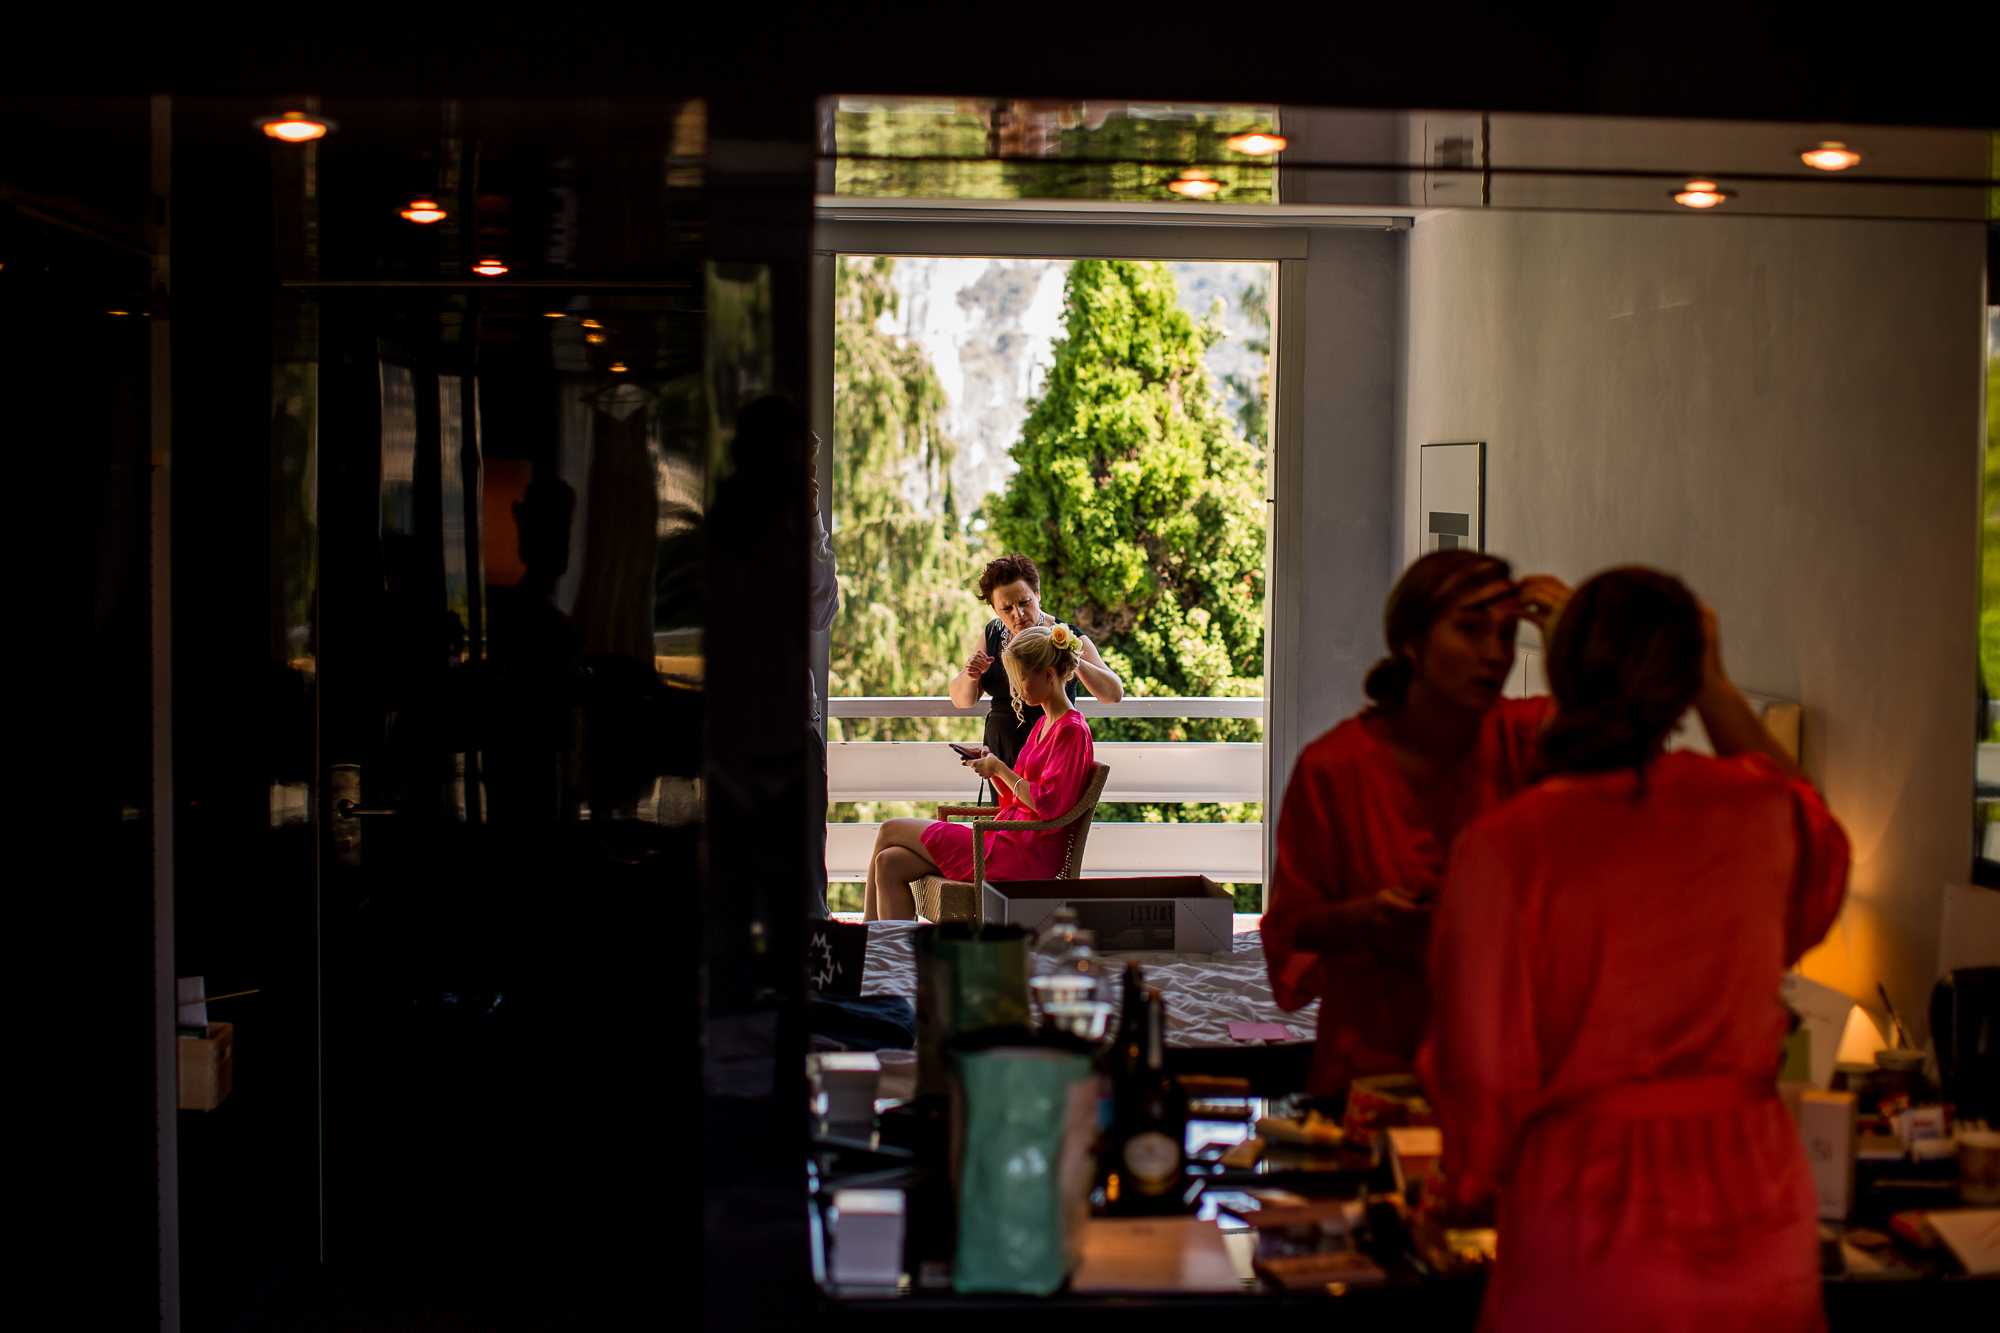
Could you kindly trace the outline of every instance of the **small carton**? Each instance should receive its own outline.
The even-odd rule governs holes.
[[[228,1023],[205,1023],[200,1025],[206,1035],[180,1037],[176,1040],[178,1073],[178,1109],[212,1111],[229,1095],[233,1085],[233,1025]]]
[[[1819,1217],[1826,1220],[1844,1219],[1852,1209],[1855,1195],[1855,1095],[1845,1092],[1823,1092],[1808,1089],[1799,1098],[1799,1126],[1815,1188]]]
[[[1038,931],[1058,907],[1068,906],[1076,913],[1078,926],[1094,932],[1099,951],[1171,951],[1212,953],[1233,951],[1233,896],[1206,876],[1157,876],[1061,880],[988,882],[982,890],[982,920],[987,924],[1004,923]]]

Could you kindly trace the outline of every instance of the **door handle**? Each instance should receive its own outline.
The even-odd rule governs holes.
[[[339,799],[334,806],[334,813],[341,820],[352,820],[367,816],[386,816],[398,813],[394,808],[363,808],[350,799]]]

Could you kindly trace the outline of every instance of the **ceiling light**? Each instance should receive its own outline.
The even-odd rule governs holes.
[[[1169,190],[1190,198],[1204,198],[1220,192],[1226,187],[1205,171],[1191,168],[1182,171],[1177,179],[1166,183]]]
[[[610,365],[609,370],[613,373],[623,373],[628,371],[627,365],[622,362],[615,362]]]
[[[589,332],[584,335],[584,339],[587,343],[594,344],[603,344],[606,340],[606,335],[600,332]]]
[[[431,224],[442,220],[447,216],[445,211],[436,200],[428,198],[418,198],[412,200],[406,208],[401,211],[400,216],[409,221],[420,224]]]
[[[544,312],[546,317],[554,319],[564,318],[567,312],[558,310]]]
[[[1226,147],[1234,151],[1255,156],[1264,156],[1281,151],[1287,147],[1287,139],[1280,135],[1262,132],[1251,132],[1230,137],[1225,142]]]
[[[600,322],[590,318],[586,318],[580,321],[581,326],[587,329],[599,329],[603,327]]]
[[[266,136],[287,142],[302,143],[323,137],[334,127],[331,121],[299,111],[289,111],[278,116],[262,118],[254,122]]]
[[[1800,152],[1800,158],[1807,165],[1823,171],[1842,171],[1857,165],[1861,162],[1861,154],[1839,141],[1822,141],[1813,148]]]
[[[1717,206],[1734,193],[1719,188],[1715,182],[1708,180],[1692,180],[1671,196],[1675,202],[1683,206],[1696,209],[1705,209]]]
[[[128,316],[131,312],[124,310],[108,310],[106,313],[111,316]]]
[[[483,258],[472,266],[472,271],[485,277],[496,277],[504,275],[509,271],[508,266],[498,258]]]

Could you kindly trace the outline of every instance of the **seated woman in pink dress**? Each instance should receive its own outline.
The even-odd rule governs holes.
[[[1094,764],[1093,738],[1087,723],[1072,705],[1062,686],[1075,673],[1083,641],[1072,629],[1060,624],[1026,629],[1015,634],[1003,652],[1017,713],[1035,705],[1044,710],[1012,767],[981,747],[964,765],[992,783],[999,796],[999,819],[1036,821],[1054,818],[1074,806],[1088,784]],[[895,818],[882,824],[870,863],[864,901],[864,919],[914,919],[916,912],[910,882],[938,872],[955,881],[970,882],[973,874],[973,829],[968,825],[916,818]],[[985,867],[989,880],[1045,880],[1059,876],[1068,843],[1068,830],[986,833]]]
[[[1800,1138],[1774,1086],[1787,1021],[1778,996],[1781,972],[1829,929],[1844,895],[1850,847],[1816,790],[1767,732],[1723,672],[1713,616],[1670,576],[1634,567],[1605,572],[1580,588],[1557,621],[1546,664],[1557,707],[1540,743],[1552,776],[1471,823],[1454,847],[1430,941],[1432,1026],[1418,1064],[1443,1125],[1447,1197],[1469,1204],[1498,1191],[1498,1258],[1484,1295],[1482,1332],[1620,1329],[1714,1333],[1824,1329],[1814,1192]],[[1668,733],[1690,703],[1698,709],[1718,757],[1662,751]]]

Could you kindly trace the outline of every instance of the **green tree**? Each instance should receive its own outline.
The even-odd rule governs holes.
[[[893,258],[840,258],[836,276],[835,403],[833,542],[840,575],[841,605],[831,636],[830,695],[935,695],[957,670],[982,618],[973,595],[978,573],[952,489],[949,466],[955,450],[940,424],[947,399],[923,347],[882,331],[876,321],[897,308]],[[830,740],[964,739],[965,725],[942,719],[831,719]],[[839,804],[833,818],[863,821],[919,812],[912,803]]]
[[[1260,449],[1267,447],[1271,340],[1270,336],[1269,281],[1267,272],[1239,291],[1236,298],[1239,311],[1256,329],[1256,334],[1244,340],[1245,347],[1263,359],[1263,368],[1255,375],[1231,374],[1224,377],[1223,383],[1239,401],[1236,414],[1243,438]]]
[[[1160,263],[1092,260],[1072,264],[1066,283],[1064,326],[1040,395],[1033,400],[1013,457],[1020,466],[1004,492],[987,500],[988,541],[996,550],[1020,550],[1041,569],[1044,605],[1091,636],[1133,696],[1260,694],[1263,669],[1264,538],[1260,449],[1239,436],[1216,405],[1202,353],[1223,335],[1211,319],[1197,323],[1180,308],[1173,272]],[[1092,723],[1099,740],[1255,740],[1261,724],[1247,719],[1103,719]],[[1099,818],[1202,822],[1259,819],[1259,806],[1251,804],[1107,806]]]

